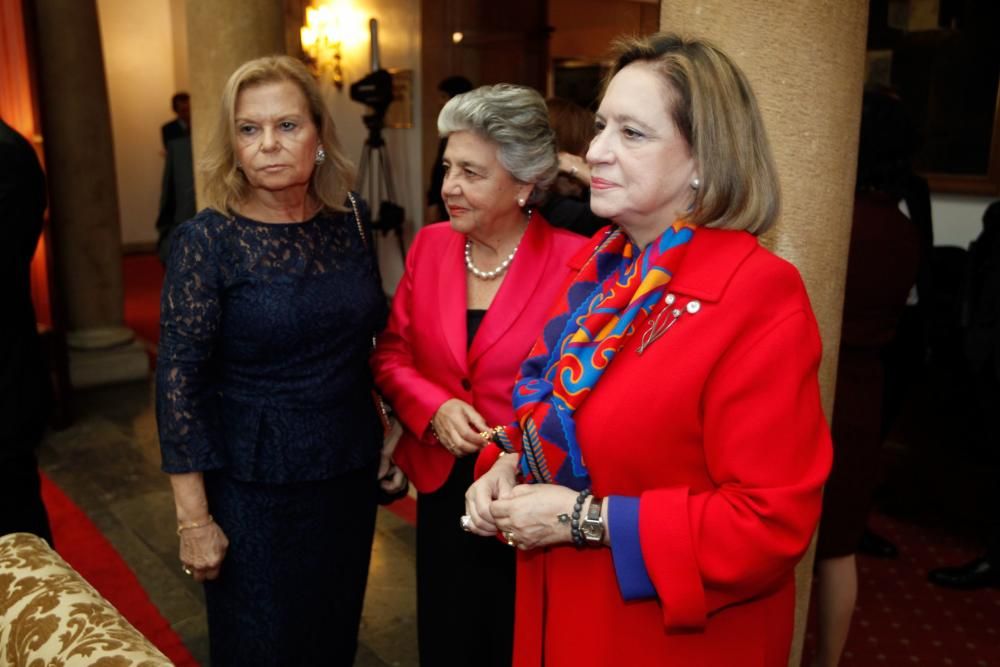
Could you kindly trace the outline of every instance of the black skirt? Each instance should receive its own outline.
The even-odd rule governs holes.
[[[420,663],[423,667],[453,666],[458,667],[510,667],[512,657],[516,551],[493,537],[481,537],[462,531],[459,518],[464,514],[464,494],[473,481],[475,455],[457,459],[448,479],[438,491],[419,495],[417,526],[417,567],[418,635]]]
[[[278,485],[237,481],[218,471],[204,475],[211,513],[231,541],[218,579],[205,584],[212,667],[254,665],[291,667],[321,665],[353,665],[374,532],[377,488],[375,469],[370,467],[329,480]]]

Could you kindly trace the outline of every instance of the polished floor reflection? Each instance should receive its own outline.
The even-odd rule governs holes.
[[[80,391],[73,396],[74,425],[62,431],[49,433],[38,455],[43,471],[84,510],[130,566],[156,606],[202,665],[209,665],[206,622],[200,586],[182,573],[178,563],[173,502],[167,477],[160,472],[151,381]],[[356,665],[360,667],[416,666],[415,527],[382,508],[379,514]]]

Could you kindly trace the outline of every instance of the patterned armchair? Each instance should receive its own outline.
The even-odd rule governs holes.
[[[132,626],[74,570],[40,538],[23,532],[0,537],[0,667],[164,667],[173,664]]]

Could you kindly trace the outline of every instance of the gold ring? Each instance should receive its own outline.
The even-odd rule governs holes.
[[[182,569],[184,573],[190,576],[193,576],[193,571],[186,565],[182,565]]]
[[[514,538],[514,535],[512,531],[503,531],[503,535],[506,541],[507,545],[512,547],[516,547],[516,542]]]

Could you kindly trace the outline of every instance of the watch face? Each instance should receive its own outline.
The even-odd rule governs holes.
[[[581,527],[581,531],[586,538],[591,539],[600,539],[602,526],[599,522],[589,523],[585,522]]]

